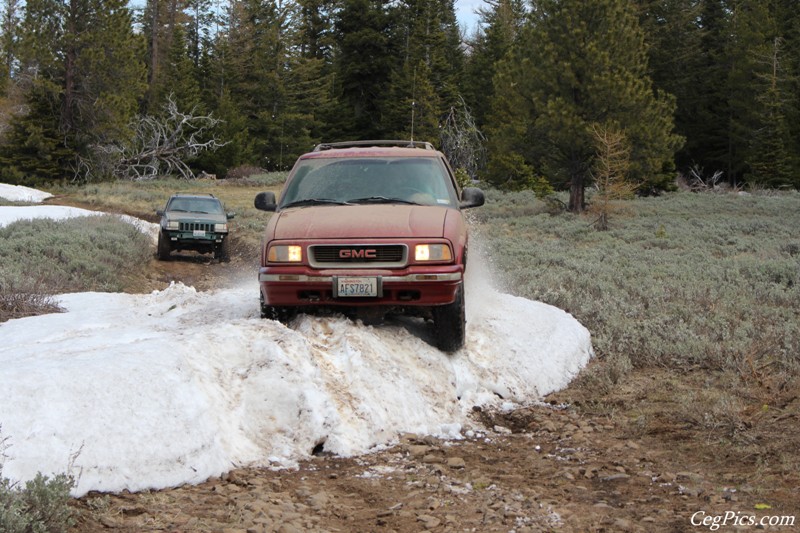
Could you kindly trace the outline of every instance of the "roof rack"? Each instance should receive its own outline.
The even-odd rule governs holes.
[[[312,151],[316,152],[333,149],[339,149],[355,147],[367,147],[390,146],[412,148],[420,148],[428,150],[436,150],[430,142],[406,140],[366,140],[364,141],[350,141],[326,143],[317,144]]]

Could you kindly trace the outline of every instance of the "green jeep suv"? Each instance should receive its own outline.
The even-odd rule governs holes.
[[[230,241],[228,221],[234,217],[234,213],[226,212],[221,201],[211,194],[187,194],[179,193],[171,196],[163,210],[156,210],[157,215],[161,217],[157,253],[160,260],[168,260],[172,251],[193,250],[202,253],[214,253],[215,258],[226,262],[230,260]]]

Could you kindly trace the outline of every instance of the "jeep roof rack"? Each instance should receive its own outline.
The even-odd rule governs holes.
[[[428,150],[436,150],[430,142],[406,140],[365,140],[363,141],[349,141],[326,143],[322,143],[315,146],[313,151],[316,152],[333,149],[339,149],[357,147],[379,147],[388,146],[412,148],[420,148]]]
[[[173,194],[172,193],[171,197],[207,197],[216,199],[215,195],[211,193],[206,193],[184,192],[177,192]]]

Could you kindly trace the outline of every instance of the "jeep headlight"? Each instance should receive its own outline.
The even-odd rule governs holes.
[[[419,244],[415,246],[415,260],[420,262],[429,261],[452,261],[452,254],[449,246],[445,244]]]
[[[175,221],[169,220],[167,223],[167,229],[170,230],[178,230],[180,229],[180,225],[179,221]]]
[[[268,259],[271,262],[281,262],[298,263],[302,261],[302,247],[297,245],[274,245],[269,248]]]
[[[214,226],[214,231],[218,233],[224,233],[228,231],[228,225],[225,223],[216,223]]]

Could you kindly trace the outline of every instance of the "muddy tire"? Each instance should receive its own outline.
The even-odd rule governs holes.
[[[433,317],[433,328],[436,345],[439,349],[445,352],[453,352],[462,348],[465,343],[465,334],[466,326],[463,282],[457,290],[455,301],[451,304],[434,307],[432,311]]]
[[[171,244],[168,238],[165,236],[163,232],[159,232],[157,248],[157,253],[158,259],[164,261],[169,260],[171,251]]]
[[[225,236],[219,246],[215,250],[215,258],[222,262],[229,262],[230,260],[231,245],[229,236]]]

